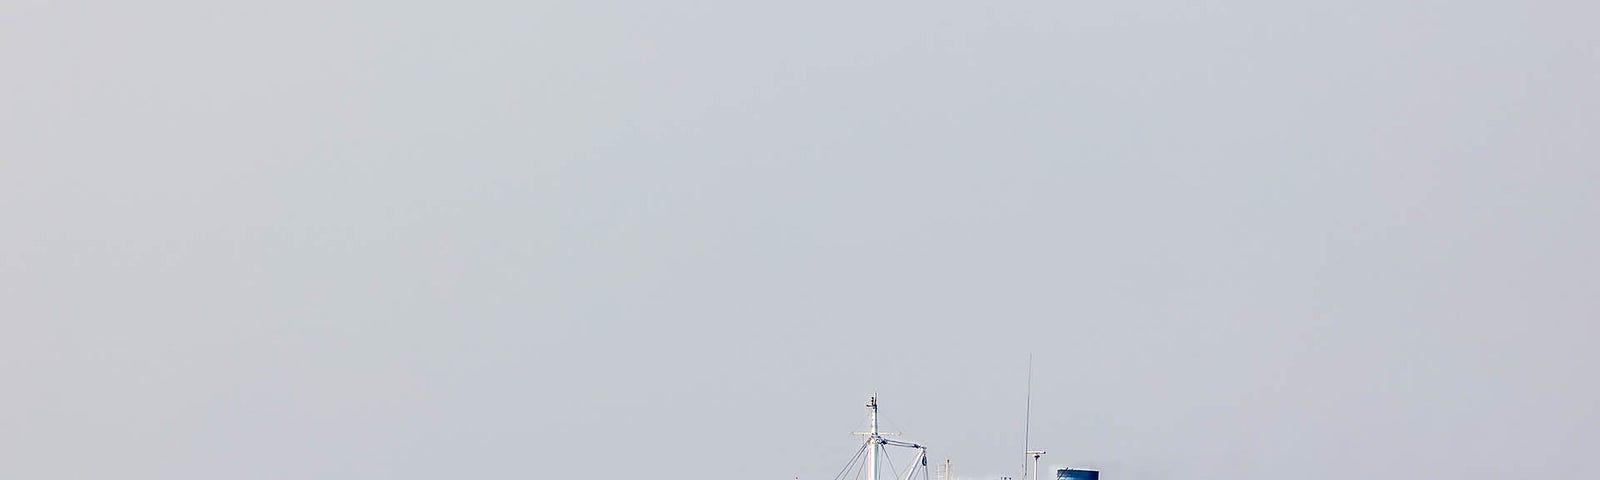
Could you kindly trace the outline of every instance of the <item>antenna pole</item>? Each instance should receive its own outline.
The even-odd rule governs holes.
[[[1031,421],[1031,384],[1032,374],[1033,356],[1031,353],[1028,358],[1027,377],[1027,384],[1025,406],[1024,439],[1024,449],[1025,455],[1024,459],[1023,472],[1024,477],[1027,477],[1028,459],[1031,454],[1029,440]],[[1031,480],[1037,480],[1036,477]]]
[[[1023,475],[1025,480],[1039,480],[1038,473],[1039,459],[1048,452],[1041,450],[1033,450],[1029,449],[1030,445],[1029,432],[1031,424],[1031,387],[1033,356],[1030,353],[1028,364],[1027,398],[1025,406],[1024,448],[1025,454]],[[1031,458],[1032,462],[1031,477],[1027,461]]]

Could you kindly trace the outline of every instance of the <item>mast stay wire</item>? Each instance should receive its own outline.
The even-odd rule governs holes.
[[[864,444],[862,447],[857,449],[855,454],[834,478],[834,480],[842,480],[844,476],[850,469],[851,465],[855,464],[865,451],[867,445]],[[859,474],[858,472],[857,478],[859,478]]]
[[[894,477],[899,478],[899,471],[893,464],[891,455],[888,454],[888,448],[883,448],[883,458],[890,468],[890,472],[892,472]]]

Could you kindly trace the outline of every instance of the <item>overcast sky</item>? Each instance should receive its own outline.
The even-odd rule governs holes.
[[[1019,474],[1027,354],[1035,355],[1032,446],[1050,451],[1042,464],[1102,467],[1109,479],[1592,478],[1600,435],[1600,33],[1591,1],[1048,1],[100,2],[0,1],[0,477],[20,479],[832,479],[854,451],[868,393],[879,392],[887,423],[972,480]]]

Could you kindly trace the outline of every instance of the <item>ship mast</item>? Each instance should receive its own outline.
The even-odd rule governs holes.
[[[869,430],[865,432],[856,432],[856,434],[868,436],[866,442],[863,446],[866,455],[864,467],[867,472],[867,480],[879,480],[878,473],[878,452],[888,446],[916,449],[917,453],[911,465],[907,467],[904,477],[896,480],[912,480],[912,476],[916,471],[921,470],[925,478],[927,474],[926,447],[910,442],[886,439],[885,436],[898,434],[879,431],[878,408],[876,394],[872,394],[866,406],[869,410]]]
[[[876,476],[877,472],[877,454],[882,439],[878,428],[877,407],[878,409],[875,393],[870,396],[867,406],[869,410],[870,426],[868,441],[867,463],[866,466],[868,472],[868,476],[867,480],[877,480]]]

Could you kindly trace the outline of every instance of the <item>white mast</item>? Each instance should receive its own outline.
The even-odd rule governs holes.
[[[1027,451],[1026,453],[1032,457],[1032,469],[1031,480],[1039,480],[1038,475],[1038,470],[1039,460],[1041,456],[1047,453],[1047,452],[1041,450],[1039,451]]]
[[[879,446],[881,440],[878,427],[876,394],[874,393],[869,398],[869,402],[867,406],[869,410],[870,426],[868,442],[868,454],[866,467],[868,471],[868,476],[867,480],[876,480],[877,469],[876,465],[877,453]]]
[[[912,463],[906,470],[904,480],[912,480],[911,475],[919,469],[926,478],[927,472],[926,448],[916,443],[882,438],[887,435],[898,435],[897,433],[881,432],[879,428],[876,394],[872,394],[867,405],[869,412],[869,432],[856,432],[856,434],[868,436],[867,441],[863,447],[866,451],[865,469],[867,470],[867,480],[878,480],[878,455],[880,449],[884,449],[888,446],[917,449],[917,454]]]

